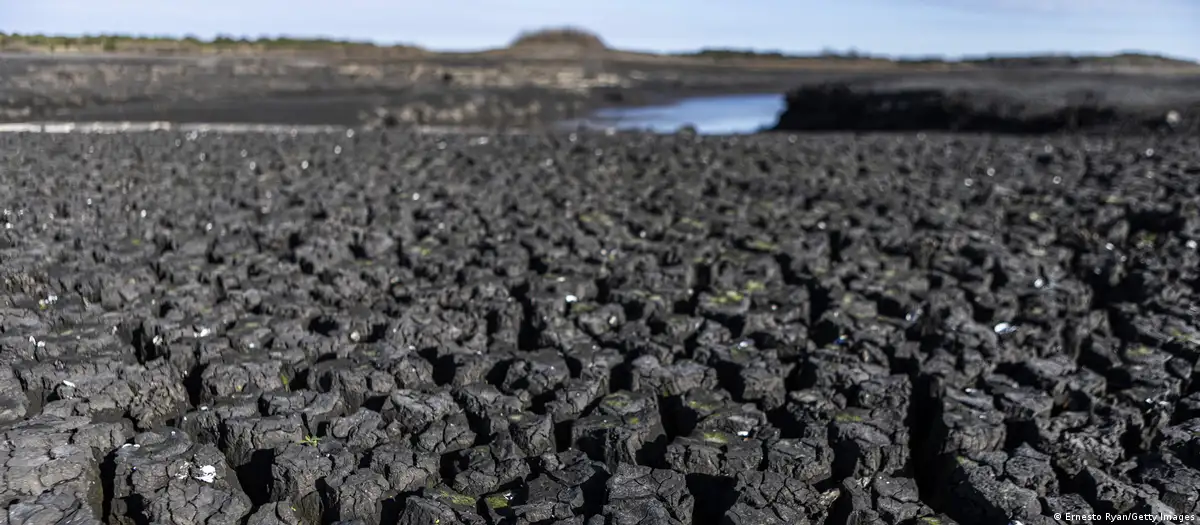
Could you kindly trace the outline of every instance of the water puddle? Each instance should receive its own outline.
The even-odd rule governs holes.
[[[752,94],[748,95],[725,95],[687,98],[668,105],[626,108],[611,108],[600,110],[585,119],[566,122],[566,127],[605,128],[615,128],[619,130],[645,130],[663,133],[677,132],[681,127],[691,125],[701,134],[735,134],[754,133],[773,126],[786,106],[785,96],[778,94]]]
[[[378,93],[371,95],[297,95],[254,98],[125,104],[68,110],[50,120],[79,122],[136,124],[149,125],[162,122],[185,123],[222,123],[227,125],[288,126],[333,126],[356,127],[362,124],[360,115],[371,113],[376,108],[400,105],[407,99],[404,93]],[[786,104],[784,96],[779,94],[751,94],[690,97],[666,105],[601,109],[584,118],[558,123],[562,130],[589,129],[639,130],[672,134],[685,126],[693,126],[700,134],[735,134],[754,133],[775,125]]]

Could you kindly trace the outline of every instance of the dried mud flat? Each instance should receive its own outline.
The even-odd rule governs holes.
[[[2,309],[0,315],[1,523],[408,524],[539,524],[1054,523],[1054,513],[1200,513],[1200,390],[1192,379],[1200,352],[1196,301],[1200,230],[1200,140],[1184,138],[1005,138],[899,135],[718,138],[632,135],[492,136],[353,133],[293,135],[154,132],[105,135],[1,134],[0,143]]]

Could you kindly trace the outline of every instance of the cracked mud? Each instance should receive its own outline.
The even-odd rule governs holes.
[[[0,134],[0,278],[0,494],[3,524],[457,524],[586,525],[1055,523],[1054,513],[1200,513],[1200,385],[1191,381],[1200,355],[1197,295],[1200,229],[1200,140],[1192,138],[1003,138],[902,135],[710,138],[678,136],[429,136],[397,134],[237,135],[162,132],[111,136]]]

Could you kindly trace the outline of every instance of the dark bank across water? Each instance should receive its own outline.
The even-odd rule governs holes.
[[[801,86],[788,94],[785,110],[774,129],[786,131],[932,131],[1015,134],[1047,134],[1080,132],[1105,133],[1186,132],[1197,129],[1195,117],[1200,100],[1187,84],[1138,85],[1125,79],[1125,83],[1078,82],[1038,85],[1017,82],[989,83],[980,80],[946,79],[939,83],[933,78],[920,82],[879,82],[829,83]]]

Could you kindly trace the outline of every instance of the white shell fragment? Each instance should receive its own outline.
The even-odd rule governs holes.
[[[994,326],[994,333],[1001,335],[1008,334],[1016,331],[1016,327],[1009,323],[1005,322],[1001,322]]]
[[[216,468],[211,465],[205,465],[200,468],[200,474],[196,476],[196,479],[208,483],[214,483],[216,476]]]

